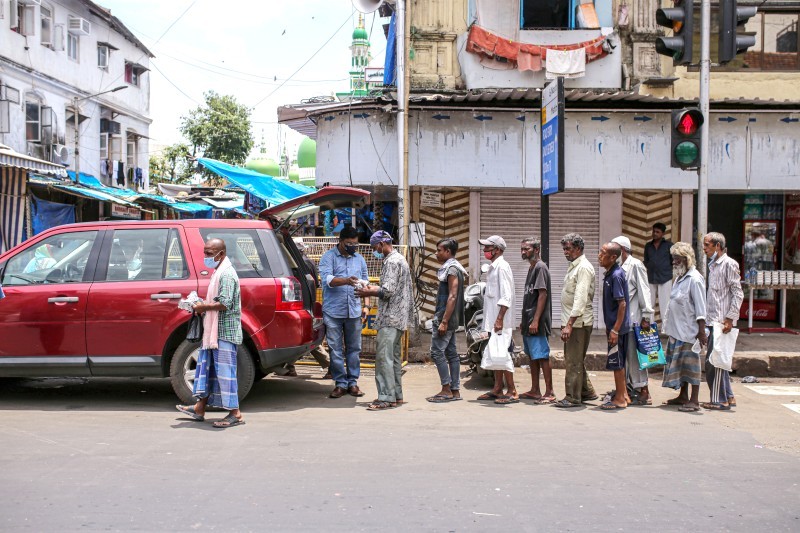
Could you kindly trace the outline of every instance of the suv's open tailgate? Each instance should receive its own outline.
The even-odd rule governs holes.
[[[266,217],[274,215],[278,213],[289,211],[300,206],[309,204],[317,206],[324,210],[330,210],[335,208],[350,207],[359,208],[366,204],[369,198],[370,192],[362,189],[347,187],[328,186],[320,189],[315,192],[295,198],[289,201],[268,208],[260,212],[260,217]]]

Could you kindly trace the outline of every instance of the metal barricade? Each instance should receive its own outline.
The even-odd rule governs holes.
[[[377,298],[370,297],[363,300],[362,311],[362,343],[361,356],[362,368],[374,368],[374,363],[377,346],[376,338],[377,332],[373,327],[377,312]],[[337,245],[339,241],[339,237],[319,237],[303,236],[302,240],[306,248],[306,255],[314,262],[317,267],[323,254]],[[371,245],[359,244],[358,251],[365,259],[370,284],[379,284],[382,260],[373,257]],[[407,365],[409,336],[406,330],[401,340],[401,357],[403,366]],[[300,360],[296,364],[311,365],[317,365],[316,361],[308,356]],[[395,246],[394,249],[404,255],[408,261],[408,246]],[[323,303],[322,288],[317,288],[317,301]]]

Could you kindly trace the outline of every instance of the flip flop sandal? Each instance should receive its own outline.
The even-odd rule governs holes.
[[[384,410],[393,409],[397,407],[396,405],[388,402],[378,401],[379,402],[374,402],[370,404],[367,408],[368,411],[380,411]]]
[[[432,397],[426,398],[427,401],[431,403],[446,403],[461,400],[461,397],[456,397],[440,395],[437,395]]]
[[[203,422],[205,419],[205,417],[196,413],[194,406],[190,406],[176,405],[176,409],[183,414],[197,421]]]
[[[231,427],[245,424],[244,419],[238,419],[234,414],[229,414],[222,419],[218,420],[213,423],[213,427],[223,429]]]
[[[533,402],[537,405],[541,405],[552,404],[556,403],[557,399],[554,397],[543,397]]]
[[[561,408],[577,408],[582,406],[579,404],[575,404],[565,399],[561,399],[563,400],[557,401],[553,404],[554,407]]]
[[[652,405],[652,399],[648,398],[647,400],[642,400],[638,398],[634,400],[628,405],[635,406],[648,406]]]
[[[662,405],[677,406],[682,406],[686,404],[688,402],[681,400],[680,401],[677,397],[672,399],[666,400],[666,401],[662,403]]]
[[[678,410],[682,412],[696,412],[700,411],[700,407],[696,406],[686,405],[685,404],[680,406]]]
[[[481,395],[477,398],[477,400],[482,401],[493,401],[501,397],[497,395],[492,392],[488,392]]]
[[[605,411],[609,411],[625,409],[627,407],[622,407],[614,404],[611,402],[607,402],[598,407],[600,408],[598,409]]]
[[[498,398],[493,402],[496,404],[503,405],[507,405],[516,403],[520,403],[520,400],[518,398],[514,398],[509,396],[506,396]]]
[[[728,405],[716,404],[714,403],[710,403],[706,405],[703,405],[703,409],[704,408],[708,410],[727,411],[731,410],[731,407]]]
[[[538,396],[534,395],[527,392],[523,392],[525,393],[520,394],[520,399],[527,399],[532,400],[535,402],[537,402],[543,399],[542,395]]]

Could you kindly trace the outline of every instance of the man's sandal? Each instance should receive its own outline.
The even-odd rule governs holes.
[[[382,401],[373,401],[367,408],[368,411],[379,411],[391,409],[396,408],[398,404]]]
[[[218,420],[213,423],[213,427],[222,429],[245,424],[244,418],[238,418],[230,412],[227,416],[222,419]]]

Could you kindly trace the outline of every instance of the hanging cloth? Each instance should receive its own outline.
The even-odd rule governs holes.
[[[548,49],[546,52],[546,78],[551,79],[561,76],[568,78],[577,78],[585,76],[586,64],[586,50],[583,48],[573,50],[554,50]]]

